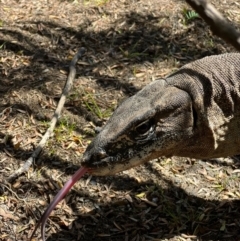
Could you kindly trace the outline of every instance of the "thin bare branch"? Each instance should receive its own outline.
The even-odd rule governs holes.
[[[233,46],[238,50],[240,51],[240,31],[237,30],[230,22],[225,19],[222,15],[213,5],[209,3],[205,0],[186,0],[186,1],[206,22],[210,27],[213,33],[232,45]]]
[[[75,66],[80,57],[85,53],[85,48],[81,48],[78,52],[73,58],[70,64],[69,70],[69,74],[67,79],[63,90],[58,104],[50,123],[50,127],[49,127],[35,150],[32,154],[30,158],[26,161],[22,167],[21,167],[11,175],[9,176],[8,181],[10,182],[17,178],[18,176],[27,171],[28,171],[33,162],[38,156],[42,150],[50,136],[53,134],[53,131],[59,118],[60,118],[61,112],[65,103],[66,99],[67,96],[73,84],[76,74],[76,68]]]

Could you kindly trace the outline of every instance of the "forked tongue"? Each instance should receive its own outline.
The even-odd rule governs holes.
[[[71,178],[71,179],[67,181],[63,187],[58,193],[45,211],[38,222],[30,238],[30,240],[31,240],[37,229],[41,224],[41,236],[43,241],[45,241],[45,228],[46,222],[49,216],[52,211],[56,206],[65,196],[69,191],[74,184],[88,171],[88,169],[84,167],[81,167]]]

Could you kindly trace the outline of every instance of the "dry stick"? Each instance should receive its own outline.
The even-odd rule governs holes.
[[[52,135],[54,129],[59,118],[68,94],[73,84],[73,80],[75,79],[76,73],[76,68],[75,66],[80,57],[85,53],[85,48],[81,48],[78,52],[73,58],[70,64],[69,70],[69,74],[63,90],[58,104],[50,123],[50,127],[49,127],[35,150],[32,154],[30,158],[26,161],[22,167],[21,167],[11,175],[8,179],[8,181],[12,181],[20,175],[25,172],[28,171],[33,162],[38,156],[42,150],[50,136]]]
[[[185,0],[205,21],[210,27],[213,33],[232,45],[233,46],[238,50],[240,51],[240,32],[232,26],[230,22],[225,19],[222,15],[213,5],[209,3],[205,0]]]

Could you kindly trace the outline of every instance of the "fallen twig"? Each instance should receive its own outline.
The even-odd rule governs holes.
[[[10,182],[17,178],[18,176],[27,171],[28,171],[33,162],[38,156],[42,150],[50,136],[52,135],[54,129],[59,118],[68,94],[71,88],[76,75],[76,68],[75,66],[80,57],[85,53],[85,48],[81,48],[78,52],[73,58],[70,64],[69,70],[69,74],[64,87],[58,104],[50,123],[50,127],[49,127],[39,143],[37,147],[30,157],[24,164],[24,165],[17,170],[11,175],[9,176],[8,181]]]
[[[240,51],[240,33],[230,22],[226,20],[223,16],[213,5],[209,3],[205,0],[185,0],[205,21],[210,27],[213,33],[232,45],[233,46],[238,50]]]

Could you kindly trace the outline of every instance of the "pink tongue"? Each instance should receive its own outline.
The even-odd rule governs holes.
[[[31,240],[33,236],[40,224],[41,224],[41,232],[42,240],[45,241],[45,228],[46,222],[49,216],[52,211],[56,206],[64,197],[69,191],[74,184],[89,170],[87,168],[81,167],[71,178],[63,187],[58,193],[45,211],[35,228],[31,236],[30,240]]]

